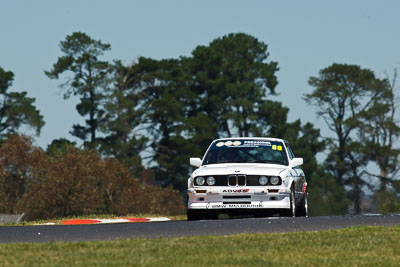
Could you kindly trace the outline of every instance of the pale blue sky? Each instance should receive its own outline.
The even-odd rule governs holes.
[[[36,138],[37,144],[45,148],[53,139],[63,137],[76,141],[69,133],[73,124],[84,121],[75,110],[77,99],[64,100],[58,87],[59,81],[49,80],[44,74],[44,70],[49,70],[61,54],[58,43],[74,31],[83,31],[93,38],[111,44],[112,49],[106,56],[107,60],[120,59],[127,64],[141,55],[158,59],[186,56],[198,45],[206,45],[214,39],[232,32],[244,32],[252,35],[267,44],[271,59],[279,63],[280,70],[277,74],[279,83],[276,89],[280,95],[274,98],[290,108],[289,121],[301,118],[303,122],[310,121],[323,129],[323,135],[329,135],[322,119],[317,120],[314,109],[306,105],[301,96],[311,91],[307,83],[309,77],[317,75],[319,70],[335,62],[360,65],[365,68],[370,68],[380,76],[386,71],[391,71],[400,64],[400,1],[334,0],[336,1],[256,1],[212,0],[193,1],[189,0],[105,1],[72,0],[66,1],[30,1],[0,0],[0,66],[15,73],[15,80],[11,91],[27,91],[29,96],[36,98],[36,105],[43,115],[46,123],[40,136]]]

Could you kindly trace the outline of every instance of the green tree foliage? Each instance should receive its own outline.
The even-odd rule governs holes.
[[[15,133],[22,125],[33,127],[35,129],[37,134],[39,134],[41,129],[44,125],[43,117],[34,105],[35,99],[27,97],[27,92],[8,92],[8,90],[11,85],[14,78],[13,72],[7,71],[0,67],[0,140],[3,140],[7,135]]]
[[[338,184],[335,177],[326,172],[325,168],[321,166],[316,169],[311,177],[308,188],[309,196],[308,195],[309,208],[309,212],[311,216],[338,215],[342,215],[347,213],[348,207],[348,203],[346,199],[346,193],[344,188],[342,185]]]
[[[136,173],[141,173],[139,153],[150,146],[151,150],[144,154],[159,166],[153,168],[154,176],[158,183],[165,186],[171,184],[177,189],[184,190],[183,185],[188,173],[187,154],[182,153],[185,146],[193,143],[188,140],[184,132],[187,127],[188,114],[187,109],[190,95],[194,95],[182,84],[185,82],[183,68],[180,60],[168,59],[159,61],[141,57],[136,63],[129,66],[123,66],[119,61],[114,64],[115,75],[115,84],[112,91],[105,104],[106,112],[105,118],[106,122],[103,129],[105,136],[103,140],[102,150],[105,155],[113,155],[130,167]]]
[[[64,138],[59,138],[61,139],[57,139],[53,140],[51,144],[49,144],[46,150],[46,154],[51,157],[54,158],[56,158],[64,156],[68,151],[71,147],[76,147],[76,142],[72,142]]]
[[[188,175],[188,162],[187,158],[190,152],[199,150],[198,145],[189,137],[190,128],[189,123],[196,123],[191,116],[190,111],[191,103],[197,96],[191,91],[187,84],[191,82],[186,74],[183,65],[183,61],[173,59],[169,59],[157,61],[154,60],[141,58],[139,64],[142,68],[145,98],[143,102],[143,107],[145,108],[144,119],[144,123],[148,131],[152,136],[150,143],[153,153],[151,159],[159,165],[153,169],[156,181],[163,185],[173,185],[173,187],[182,191],[185,189],[186,182]]]
[[[358,139],[362,125],[362,116],[366,113],[373,112],[374,100],[379,99],[384,99],[388,91],[388,84],[386,79],[383,80],[376,78],[373,72],[367,69],[363,69],[356,65],[334,64],[321,70],[318,77],[311,77],[308,83],[316,89],[310,94],[305,95],[306,102],[317,107],[317,114],[324,119],[328,127],[335,135],[330,144],[329,153],[326,163],[327,168],[336,179],[339,185],[346,185],[350,187],[349,197],[353,200],[356,214],[361,212],[361,199],[362,189],[366,182],[362,179],[363,169],[370,161],[364,152],[363,143]]]
[[[400,192],[396,190],[391,189],[383,191],[382,189],[375,194],[374,199],[377,207],[376,208],[378,212],[383,214],[398,213],[400,212],[400,195],[399,197]],[[394,181],[397,182],[399,181]]]
[[[394,147],[395,143],[399,138],[400,134],[400,129],[396,116],[396,110],[395,87],[397,72],[395,69],[395,73],[391,83],[387,85],[388,89],[385,95],[379,98],[373,99],[371,108],[362,113],[361,116],[362,123],[360,131],[360,139],[364,146],[364,152],[371,161],[375,162],[379,169],[380,173],[371,175],[378,178],[380,183],[378,191],[386,191],[388,183],[392,181],[399,169],[399,161],[400,149]]]
[[[105,110],[104,123],[101,129],[105,136],[102,140],[101,150],[104,155],[115,157],[127,167],[132,170],[135,175],[140,175],[143,170],[141,159],[139,154],[144,150],[147,139],[144,135],[144,117],[145,110],[143,103],[145,96],[142,87],[143,78],[141,64],[133,64],[130,66],[124,66],[120,61],[116,61],[112,67],[114,75],[114,85],[110,93],[105,99]]]
[[[194,78],[193,89],[200,97],[197,109],[205,114],[216,123],[219,136],[251,136],[256,131],[255,126],[255,122],[258,118],[257,111],[261,108],[268,93],[274,94],[277,83],[275,72],[278,71],[277,63],[272,61],[267,61],[269,54],[267,51],[267,45],[254,37],[243,33],[231,34],[214,40],[207,46],[198,46],[192,53],[192,58],[190,64],[190,71]]]
[[[74,124],[72,134],[85,142],[85,146],[93,148],[96,144],[97,140],[97,133],[102,122],[104,111],[101,104],[107,87],[109,82],[109,63],[98,59],[106,51],[110,49],[110,45],[91,38],[84,33],[79,32],[75,32],[66,37],[65,41],[61,41],[60,46],[63,56],[59,58],[50,71],[45,71],[45,74],[52,79],[59,79],[61,74],[68,73],[66,81],[60,87],[65,90],[64,98],[69,98],[72,94],[80,96],[80,102],[76,107],[79,114],[84,117],[88,117],[85,125]]]
[[[64,141],[54,143],[48,148],[61,147],[63,152],[49,157],[39,148],[32,146],[32,141],[26,136],[14,135],[0,147],[0,212],[13,213],[25,213],[27,219],[37,219],[105,213],[124,215],[131,213],[154,213],[170,215],[183,213],[183,204],[177,191],[167,188],[145,185],[132,175],[130,171],[115,159],[102,159],[99,154],[91,150],[80,150],[69,144],[66,151],[64,146],[69,143]],[[47,151],[54,151],[52,148]]]

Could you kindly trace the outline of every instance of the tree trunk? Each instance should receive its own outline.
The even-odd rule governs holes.
[[[385,169],[381,169],[380,176],[380,186],[379,191],[386,191],[387,181],[387,175],[388,175],[386,170]]]
[[[361,214],[361,194],[360,181],[360,177],[356,174],[354,177],[354,205],[355,213],[357,214]]]
[[[95,99],[94,90],[91,90],[90,93],[90,106],[91,104],[90,111],[90,116],[89,121],[91,137],[91,144],[93,145],[96,139],[96,128],[95,113],[94,108],[95,110]]]

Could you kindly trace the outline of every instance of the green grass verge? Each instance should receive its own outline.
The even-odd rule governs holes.
[[[95,265],[114,266],[294,266],[400,266],[400,227],[354,227],[345,229],[315,232],[275,233],[261,234],[244,234],[229,236],[211,236],[147,239],[131,239],[111,241],[31,244],[27,243],[5,244],[0,244],[0,263],[6,266],[91,266]]]

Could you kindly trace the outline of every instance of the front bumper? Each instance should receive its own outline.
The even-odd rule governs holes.
[[[219,188],[211,187],[197,187],[188,189],[188,209],[209,209],[213,210],[240,209],[290,209],[290,190],[283,187],[217,187]]]

